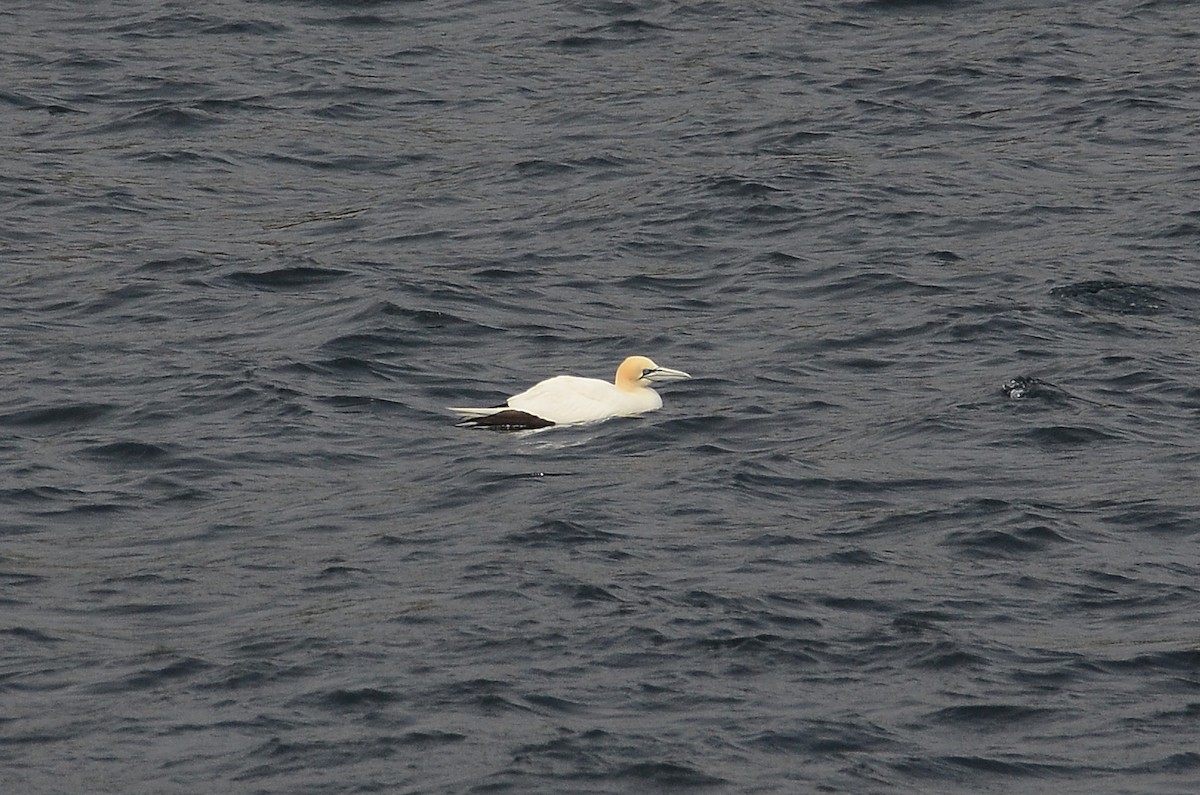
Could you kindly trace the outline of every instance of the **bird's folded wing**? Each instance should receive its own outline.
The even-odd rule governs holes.
[[[613,385],[600,380],[573,376],[559,376],[545,380],[506,401],[509,407],[562,424],[594,421],[619,415],[625,411],[622,395]]]

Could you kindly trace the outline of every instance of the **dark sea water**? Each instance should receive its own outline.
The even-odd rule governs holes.
[[[0,788],[6,793],[1196,793],[1200,783],[1200,16],[1189,2],[832,2],[107,2],[6,3],[0,9],[0,432]],[[488,405],[557,372],[606,378],[633,352],[696,376],[663,388],[664,409],[643,417],[521,435],[458,429],[445,405]]]

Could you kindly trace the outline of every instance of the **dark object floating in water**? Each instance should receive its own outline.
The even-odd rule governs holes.
[[[1066,393],[1054,385],[1031,376],[1017,376],[1006,381],[1001,388],[1006,397],[1014,400],[1027,398],[1048,400],[1056,402],[1064,401],[1067,397]]]
[[[1092,280],[1051,289],[1051,295],[1096,309],[1126,315],[1155,315],[1165,310],[1167,305],[1158,288],[1148,285],[1141,285],[1112,280]]]

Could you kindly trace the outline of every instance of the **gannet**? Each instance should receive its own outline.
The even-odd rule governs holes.
[[[544,380],[525,391],[511,397],[502,405],[488,408],[452,407],[447,409],[463,417],[457,424],[462,427],[483,427],[502,430],[533,429],[600,421],[616,417],[637,415],[662,408],[662,399],[648,384],[690,379],[690,375],[683,371],[660,367],[645,356],[632,356],[625,359],[618,368],[613,384],[599,379],[562,375]]]

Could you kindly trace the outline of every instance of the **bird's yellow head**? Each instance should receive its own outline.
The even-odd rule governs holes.
[[[643,388],[654,382],[663,382],[687,379],[691,376],[683,371],[660,367],[647,357],[643,356],[632,356],[625,359],[618,368],[616,373],[615,384],[618,388],[627,391],[632,391]]]

